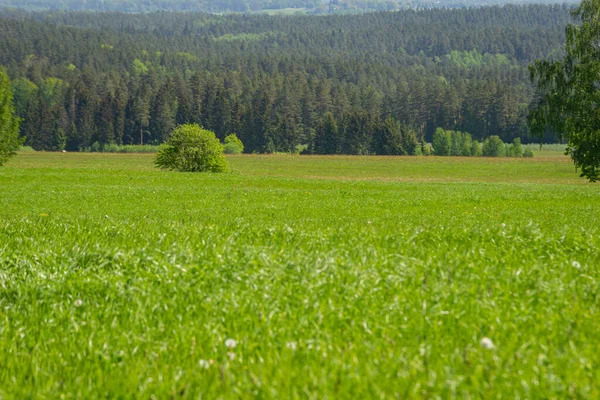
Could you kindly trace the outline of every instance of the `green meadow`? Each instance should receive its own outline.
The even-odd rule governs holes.
[[[548,150],[531,159],[436,157],[392,157],[255,155],[229,156],[231,174],[197,174],[160,171],[153,167],[151,154],[21,153],[0,170],[0,399],[118,398],[122,399],[339,398],[600,398],[600,186],[579,178],[569,158]]]

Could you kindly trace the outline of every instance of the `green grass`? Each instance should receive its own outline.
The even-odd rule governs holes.
[[[415,157],[229,156],[233,173],[220,175],[165,172],[152,168],[152,155],[22,153],[0,170],[0,398],[437,398],[559,398],[600,396],[600,356],[597,337],[600,306],[600,186],[579,179],[567,157],[544,157],[524,160]],[[479,343],[484,336],[493,339],[495,349],[484,349]],[[229,353],[224,343],[230,337],[239,343]]]

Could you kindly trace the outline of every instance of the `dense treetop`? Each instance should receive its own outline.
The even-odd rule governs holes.
[[[17,113],[25,119],[20,131],[34,148],[79,150],[94,143],[159,143],[165,140],[175,125],[195,122],[223,137],[236,132],[250,151],[292,151],[300,145],[315,153],[372,153],[383,147],[376,145],[389,117],[411,130],[418,141],[430,140],[437,127],[470,133],[477,141],[496,134],[509,143],[515,136],[528,140],[526,117],[534,93],[526,66],[536,58],[556,58],[563,54],[564,28],[570,20],[569,6],[530,5],[448,10],[441,9],[330,16],[215,15],[198,13],[28,13],[7,10],[0,19],[0,60],[12,78]]]

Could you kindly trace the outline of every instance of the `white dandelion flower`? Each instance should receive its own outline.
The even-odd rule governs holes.
[[[293,341],[286,343],[286,347],[291,350],[294,351],[297,349],[297,343]]]
[[[237,344],[237,341],[233,339],[230,338],[225,341],[225,345],[228,349],[232,349],[236,348]]]
[[[204,369],[208,369],[209,368],[211,363],[207,360],[202,359],[202,360],[199,361],[199,366]]]
[[[232,361],[234,361],[236,356],[235,353],[231,352],[228,352],[227,354],[228,358]]]
[[[75,307],[81,307],[83,305],[83,301],[80,299],[76,299],[74,303]]]
[[[581,268],[581,264],[577,261],[572,261],[572,267],[577,268],[575,269],[579,269]]]
[[[485,337],[483,338],[482,338],[480,343],[481,345],[484,349],[494,349],[495,347],[494,343],[493,342],[490,338],[486,337]]]

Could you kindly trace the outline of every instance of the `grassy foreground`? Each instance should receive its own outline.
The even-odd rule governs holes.
[[[243,156],[229,157],[234,173],[218,175],[165,172],[153,169],[150,155],[25,153],[18,156],[0,170],[0,398],[401,398],[555,398],[600,396],[600,355],[597,338],[600,327],[600,187],[579,179],[567,157],[551,156],[526,160],[437,158]],[[493,350],[480,346],[483,336],[493,340]]]

